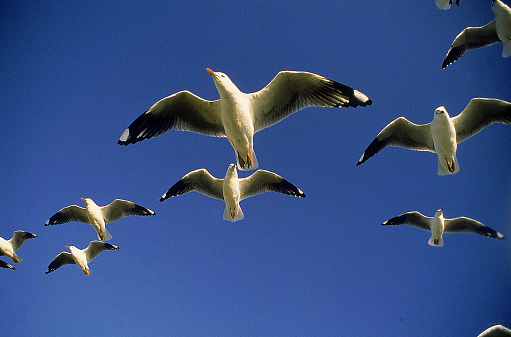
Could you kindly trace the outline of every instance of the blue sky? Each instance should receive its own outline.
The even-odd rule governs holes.
[[[436,154],[389,147],[357,168],[357,160],[381,129],[400,115],[416,123],[431,122],[435,108],[443,104],[451,115],[458,115],[473,97],[490,97],[511,101],[511,59],[501,58],[502,44],[471,51],[443,71],[442,61],[455,36],[466,26],[481,26],[494,19],[489,1],[463,1],[446,12],[438,9],[433,1],[359,1],[265,1],[211,2],[52,1],[36,4],[26,1],[2,1],[0,5],[0,95],[2,114],[0,237],[9,238],[18,229],[38,234],[17,252],[25,260],[13,270],[1,270],[3,310],[0,320],[4,336],[53,335],[300,336],[474,336],[495,323],[511,327],[511,185],[510,126],[492,125],[458,146],[459,174],[438,177]],[[314,72],[360,90],[373,100],[371,107],[351,109],[308,108],[255,135],[255,149],[260,167],[281,175],[307,193],[305,200],[269,192],[241,202],[246,219],[233,223],[222,220],[224,203],[194,192],[159,203],[159,197],[183,175],[198,168],[207,168],[214,176],[222,177],[235,156],[227,140],[177,130],[124,148],[116,143],[125,128],[156,101],[185,88],[211,101],[219,97],[207,68],[226,73],[244,93],[262,89],[280,70],[300,70]],[[91,197],[101,206],[121,197],[156,211],[156,217],[127,217],[108,226],[118,251],[106,251],[89,264],[93,275],[86,278],[77,266],[65,266],[46,276],[44,272],[51,260],[69,244],[82,248],[97,237],[90,225],[72,223],[45,228],[44,222],[60,208],[72,204],[84,205],[81,197]],[[443,249],[428,246],[429,233],[408,226],[382,227],[381,222],[412,209],[430,216],[443,206],[445,217],[467,216],[478,220],[508,237],[502,241],[469,234],[445,234]]]

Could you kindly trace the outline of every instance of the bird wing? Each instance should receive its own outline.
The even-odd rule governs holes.
[[[194,132],[212,136],[225,137],[225,132],[221,117],[221,107],[220,100],[211,101],[205,100],[194,94],[188,91],[181,91],[158,101],[148,110],[137,118],[124,132],[117,143],[123,145],[133,144],[139,141],[157,136],[169,130],[174,129]]]
[[[206,169],[197,169],[187,174],[177,182],[161,197],[160,202],[164,201],[170,197],[181,195],[188,192],[196,191],[210,197],[223,200],[223,179],[214,178]]]
[[[511,124],[511,103],[502,100],[489,98],[473,98],[460,114],[452,118],[456,131],[457,142],[460,143],[477,133],[485,127],[494,123],[498,123]]]
[[[407,225],[430,231],[430,220],[433,218],[425,216],[417,211],[407,212],[400,215],[392,218],[382,223],[383,226],[388,225]]]
[[[75,205],[71,205],[62,209],[56,213],[49,219],[45,223],[46,226],[51,225],[61,224],[71,222],[90,223],[88,217],[87,213],[85,208]]]
[[[4,261],[0,260],[0,266],[1,268],[16,269],[11,265],[9,264]]]
[[[501,239],[505,238],[502,234],[486,226],[480,222],[476,220],[465,217],[460,217],[452,219],[444,219],[444,232],[452,233],[457,232],[473,233],[485,236]]]
[[[240,189],[240,198],[244,199],[267,191],[271,191],[294,196],[299,197],[305,197],[305,194],[298,188],[280,176],[272,172],[260,169],[248,177],[239,179]]]
[[[35,234],[23,231],[15,231],[13,236],[10,240],[14,251],[16,251],[22,246],[25,241],[25,240],[37,237]]]
[[[443,69],[457,60],[463,55],[465,51],[491,45],[500,41],[497,35],[496,25],[496,21],[494,20],[484,26],[480,27],[467,27],[456,37],[446,55],[441,68]]]
[[[372,102],[367,96],[355,89],[313,73],[292,71],[281,71],[275,77],[266,87],[259,91],[249,95],[254,104],[253,111],[253,115],[254,127],[256,132],[278,122],[294,112],[310,106],[331,107],[353,107],[370,105]]]
[[[85,254],[87,259],[87,262],[89,262],[99,255],[99,253],[105,250],[118,250],[119,248],[120,247],[101,241],[91,241],[89,245],[84,251]]]
[[[152,215],[156,214],[151,210],[136,204],[130,201],[120,199],[116,199],[109,204],[105,206],[100,207],[102,211],[105,222],[108,223],[116,221],[126,216],[135,215],[143,216]]]
[[[364,152],[357,164],[357,166],[361,164],[376,154],[387,146],[397,146],[414,150],[435,152],[433,141],[431,134],[431,123],[418,125],[411,122],[403,117],[399,117],[387,125],[370,144]]]
[[[63,265],[68,264],[74,264],[76,263],[72,256],[72,254],[63,251],[55,257],[51,263],[49,265],[46,271],[46,274],[52,272],[57,269]]]

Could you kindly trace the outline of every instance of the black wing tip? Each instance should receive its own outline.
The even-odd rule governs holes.
[[[166,191],[160,199],[160,203],[167,199],[171,197],[178,196],[190,191],[190,189],[191,185],[189,183],[185,182],[182,179],[178,181]]]
[[[448,52],[442,64],[442,69],[444,69],[448,66],[452,64],[460,58],[464,53],[464,49],[459,47],[451,47],[451,48]]]

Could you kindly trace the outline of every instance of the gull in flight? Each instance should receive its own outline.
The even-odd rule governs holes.
[[[458,232],[473,233],[484,236],[502,239],[505,237],[500,233],[495,231],[476,220],[465,217],[459,217],[451,219],[444,218],[443,213],[443,207],[442,209],[437,210],[434,217],[429,217],[415,211],[413,212],[407,212],[386,221],[382,224],[383,226],[390,225],[407,225],[426,230],[431,232],[431,236],[428,242],[429,245],[439,247],[443,246],[443,233],[454,233]]]
[[[120,199],[116,199],[111,203],[105,206],[98,206],[91,198],[80,198],[86,202],[86,208],[75,205],[67,206],[56,213],[49,219],[45,223],[46,226],[66,223],[71,222],[78,222],[92,224],[98,234],[98,238],[105,241],[110,240],[112,237],[106,228],[106,224],[116,221],[126,216],[135,215],[145,216],[150,215],[155,215],[154,211],[138,205],[130,201]]]
[[[439,9],[447,10],[450,9],[451,6],[453,2],[453,0],[436,0],[436,4]],[[456,0],[456,5],[459,6],[460,0]]]
[[[118,250],[119,247],[106,242],[98,241],[91,241],[87,248],[83,249],[79,249],[74,246],[66,246],[70,251],[70,253],[64,251],[57,255],[47,268],[46,274],[50,273],[57,269],[63,265],[68,264],[76,264],[82,269],[83,273],[87,276],[91,274],[88,263],[96,257],[104,250]]]
[[[177,196],[192,191],[196,191],[210,197],[218,199],[224,200],[226,205],[225,210],[222,218],[233,222],[243,219],[244,215],[240,206],[239,202],[244,199],[267,191],[271,191],[298,197],[305,197],[305,194],[298,188],[275,173],[260,169],[248,177],[244,178],[239,178],[235,164],[230,164],[227,171],[224,179],[219,179],[214,177],[205,169],[201,169],[195,170],[187,174],[177,182],[161,197],[160,202],[164,201],[170,197]]]
[[[442,70],[457,60],[468,50],[489,46],[498,42],[503,42],[503,46],[502,57],[505,58],[511,56],[511,8],[499,0],[493,0],[492,6],[495,16],[494,20],[482,27],[467,27],[455,38],[442,64]]]
[[[15,269],[13,266],[1,260],[0,261],[0,268]]]
[[[118,144],[127,145],[157,136],[171,129],[190,131],[216,137],[226,137],[234,148],[239,170],[257,169],[258,165],[253,146],[253,137],[255,133],[280,121],[294,112],[310,106],[329,107],[353,107],[370,105],[372,101],[364,94],[343,84],[309,72],[280,71],[267,86],[258,92],[250,93],[242,93],[226,74],[207,69],[213,79],[220,96],[219,100],[211,101],[205,100],[188,91],[181,91],[158,101],[128,127],[120,137]]]
[[[27,239],[31,239],[37,237],[37,235],[27,232],[18,230],[14,232],[14,234],[10,240],[6,240],[0,236],[0,256],[4,255],[12,259],[15,264],[19,264],[22,260],[16,253],[16,252],[23,244]],[[9,268],[7,263],[3,262],[7,265],[7,268]]]
[[[480,334],[476,337],[510,337],[511,335],[511,330],[501,325],[495,325],[485,330]]]
[[[489,98],[473,98],[461,113],[454,117],[450,117],[443,105],[435,110],[433,121],[427,124],[416,125],[403,117],[399,117],[386,126],[369,145],[358,161],[357,166],[363,163],[383,149],[388,146],[396,146],[414,150],[436,152],[438,156],[438,175],[454,174],[460,170],[456,156],[457,144],[473,136],[486,126],[497,123],[511,124],[511,103],[502,100]]]

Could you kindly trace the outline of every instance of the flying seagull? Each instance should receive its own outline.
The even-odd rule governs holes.
[[[160,202],[164,201],[170,197],[177,196],[188,192],[195,191],[213,198],[224,200],[226,205],[225,210],[222,218],[233,222],[243,219],[244,215],[240,207],[239,202],[244,199],[267,191],[271,191],[298,197],[305,197],[305,194],[298,188],[275,173],[260,169],[248,177],[244,178],[239,178],[235,164],[230,164],[228,168],[224,179],[219,179],[214,177],[205,169],[201,169],[195,170],[187,174],[177,182],[161,197]]]
[[[442,70],[457,60],[468,50],[489,46],[498,42],[503,42],[503,46],[502,57],[505,58],[511,56],[511,8],[499,0],[493,0],[492,6],[495,16],[494,20],[482,27],[467,27],[455,38],[442,64]]]
[[[71,222],[78,222],[92,224],[98,234],[98,238],[105,241],[110,240],[112,237],[105,227],[108,223],[116,221],[126,216],[135,215],[145,216],[150,215],[155,215],[154,211],[138,205],[130,201],[120,199],[116,199],[111,203],[105,206],[98,206],[91,198],[80,198],[86,202],[86,208],[75,205],[67,206],[56,213],[49,219],[45,223],[46,226],[66,223]]]
[[[171,129],[190,131],[216,137],[226,137],[234,148],[239,170],[257,169],[258,165],[253,146],[253,137],[255,133],[280,121],[294,112],[310,106],[331,107],[353,107],[370,105],[372,101],[364,94],[347,86],[313,73],[292,71],[280,71],[266,87],[257,92],[247,94],[240,91],[227,75],[221,72],[215,72],[207,68],[213,79],[220,96],[219,100],[211,101],[205,100],[188,91],[181,91],[158,101],[128,127],[120,137],[118,144],[127,145],[157,136]]]
[[[76,264],[82,269],[83,273],[87,276],[91,274],[88,263],[96,257],[104,250],[118,250],[119,247],[106,242],[98,241],[91,241],[87,248],[83,249],[79,249],[74,246],[65,246],[70,249],[70,253],[64,251],[57,255],[47,268],[46,273],[47,274],[57,269],[63,265],[68,264]]]
[[[0,268],[15,269],[13,266],[1,260],[0,261]]]
[[[436,4],[439,9],[447,10],[450,9],[451,6],[453,2],[453,0],[436,0]],[[456,5],[459,6],[460,0],[456,0]]]
[[[442,237],[443,233],[454,233],[458,232],[473,233],[498,239],[502,239],[505,237],[500,233],[495,231],[476,220],[465,217],[459,217],[451,219],[447,219],[443,217],[443,207],[442,209],[437,210],[434,217],[429,217],[415,211],[404,213],[398,216],[385,221],[382,225],[402,225],[404,224],[426,230],[431,232],[431,237],[428,242],[428,245],[440,247],[444,245]]]
[[[511,330],[501,325],[495,325],[485,330],[480,334],[476,337],[510,337],[511,335]]]
[[[414,150],[436,152],[438,156],[438,175],[453,174],[459,171],[459,166],[456,157],[457,144],[473,136],[486,126],[497,123],[511,124],[511,103],[502,100],[489,98],[473,98],[461,113],[454,117],[450,117],[443,105],[435,110],[433,121],[427,124],[417,125],[403,117],[399,117],[386,126],[369,145],[358,161],[357,166],[363,163],[383,149],[388,146],[397,146]]]
[[[25,240],[37,237],[37,235],[27,232],[18,230],[14,232],[14,234],[10,240],[6,240],[0,236],[0,256],[4,255],[12,259],[14,263],[18,264],[23,260],[15,252],[24,244]]]

